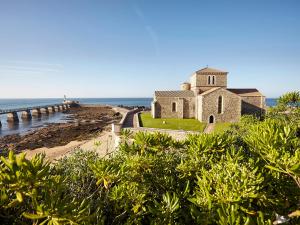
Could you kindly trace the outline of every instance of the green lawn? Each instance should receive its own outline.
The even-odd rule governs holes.
[[[214,131],[212,132],[216,133],[220,133],[224,132],[224,131],[229,129],[229,128],[232,123],[226,122],[222,123],[216,123],[214,129]]]
[[[178,130],[197,131],[203,131],[206,125],[205,123],[202,123],[195,119],[187,119],[167,118],[155,118],[157,119],[152,118],[151,114],[149,113],[141,113],[141,118],[142,126],[145,127],[154,128],[169,129]],[[165,123],[162,122],[165,121]]]

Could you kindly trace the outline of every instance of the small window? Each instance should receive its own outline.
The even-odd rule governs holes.
[[[223,112],[223,97],[221,96],[219,96],[218,101],[218,114],[222,114]]]
[[[176,104],[174,101],[172,104],[172,112],[176,112],[176,107],[177,109]]]
[[[211,76],[208,76],[208,85],[212,84],[211,83]]]
[[[214,86],[215,82],[215,76],[212,76],[212,83]]]

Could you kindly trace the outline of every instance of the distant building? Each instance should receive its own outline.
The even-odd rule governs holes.
[[[221,71],[216,69],[206,67],[193,73],[190,78],[190,83],[185,83],[181,84],[181,90],[173,91],[155,91],[154,98],[152,105],[152,114],[153,118],[195,118],[202,122],[212,123],[219,122],[238,122],[242,114],[251,114],[261,116],[265,111],[265,97],[256,89],[235,89],[227,88],[227,76],[228,72]]]

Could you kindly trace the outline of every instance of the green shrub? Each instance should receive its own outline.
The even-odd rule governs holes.
[[[41,154],[28,161],[24,154],[16,155],[10,152],[8,157],[1,157],[0,168],[0,224],[158,224],[236,224],[272,224],[280,214],[287,221],[283,224],[300,224],[299,216],[300,186],[300,135],[298,123],[290,123],[291,120],[298,121],[297,114],[292,114],[270,118],[261,121],[253,117],[244,117],[240,123],[234,125],[230,130],[220,134],[208,134],[190,135],[185,141],[176,141],[168,135],[159,133],[139,133],[135,134],[125,131],[118,151],[108,157],[101,158],[93,151],[85,151],[78,149],[68,156],[52,164],[48,163]]]

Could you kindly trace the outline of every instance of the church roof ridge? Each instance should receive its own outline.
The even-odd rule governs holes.
[[[200,94],[201,95],[205,95],[215,91],[216,90],[220,89],[221,88],[223,87],[215,87],[213,88],[212,88]]]
[[[200,74],[204,74],[215,73],[222,74],[226,74],[229,72],[218,70],[220,69],[217,69],[209,67],[204,67],[206,68],[203,68],[195,72],[195,73]]]

